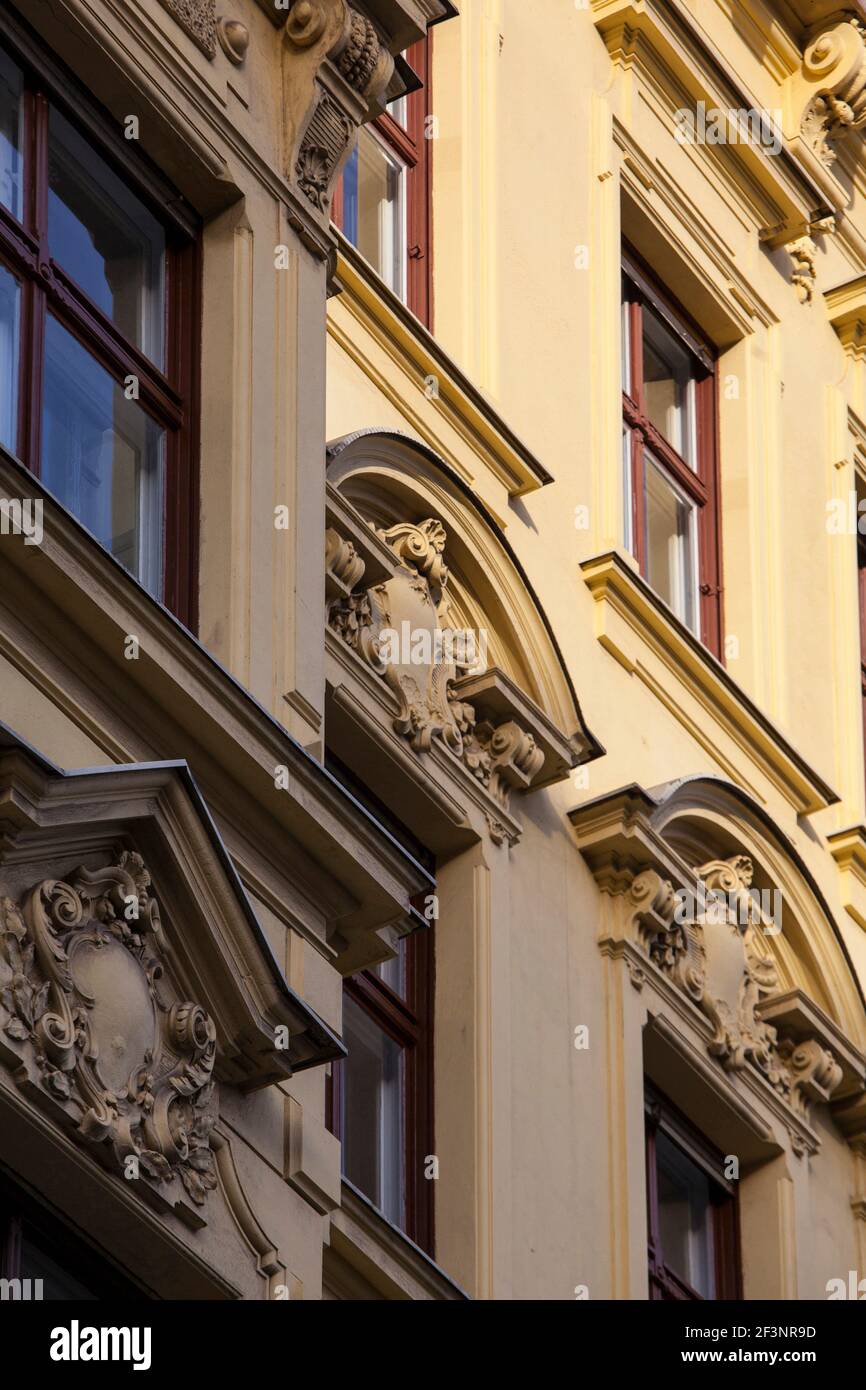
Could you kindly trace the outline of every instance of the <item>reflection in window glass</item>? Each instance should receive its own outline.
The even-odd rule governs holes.
[[[629,394],[633,394],[631,363],[632,346],[631,341],[631,319],[630,304],[627,293],[627,283],[623,279],[623,291],[621,309],[621,370],[623,391]]]
[[[624,512],[624,544],[629,553],[635,554],[635,544],[633,518],[632,440],[632,433],[624,423],[622,433],[623,460]]]
[[[42,431],[42,476],[46,486],[152,593],[160,593],[162,512],[165,433],[140,407],[52,316],[47,316]]]
[[[697,628],[697,613],[695,572],[696,558],[696,510],[693,503],[687,500],[646,452],[645,457],[646,483],[646,566],[648,581],[656,592],[694,632]]]
[[[12,452],[16,448],[19,353],[20,284],[10,272],[0,265],[0,443]]]
[[[694,368],[691,356],[653,311],[645,307],[643,314],[644,333],[643,342],[643,366],[646,412],[649,419],[667,441],[693,469],[697,464],[694,398]]]
[[[344,170],[343,185],[343,228],[347,239],[353,243],[391,289],[405,298],[405,169],[368,130],[362,128],[354,151]]]
[[[23,82],[22,73],[6,54],[0,51],[0,202],[20,221],[23,215],[23,183],[22,160]]]
[[[703,1171],[660,1131],[656,1141],[659,1225],[664,1264],[704,1299],[715,1298],[714,1249],[710,1181]]]
[[[385,1034],[350,996],[344,995],[343,1037],[349,1054],[343,1063],[342,1108],[342,1157],[345,1176],[368,1197],[394,1224],[402,1226],[404,1219],[404,1179],[402,1161],[404,1122],[402,1049]]]
[[[159,222],[60,113],[53,107],[50,114],[48,238],[52,257],[129,339],[159,367],[164,367],[165,259],[165,234]]]
[[[404,999],[406,995],[406,961],[407,939],[403,936],[396,944],[396,957],[380,963],[371,968],[372,972],[376,975],[397,994]]]

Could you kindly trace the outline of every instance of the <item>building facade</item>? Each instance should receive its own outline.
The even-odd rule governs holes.
[[[866,489],[866,5],[848,0],[226,0],[8,0],[0,18],[0,1278],[43,1280],[47,1296],[250,1300],[827,1299],[866,1281],[866,548],[859,526]]]

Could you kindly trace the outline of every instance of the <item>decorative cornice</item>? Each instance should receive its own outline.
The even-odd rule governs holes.
[[[523,496],[553,482],[553,477],[493,405],[445,352],[441,345],[376,274],[346,238],[338,233],[337,275],[343,292],[328,319],[328,333],[368,376],[372,376],[379,391],[394,398],[404,416],[408,407],[413,430],[435,451],[446,454],[454,469],[471,485],[483,465],[510,497]],[[395,394],[393,371],[374,375],[368,342],[386,353],[400,383]],[[456,452],[445,442],[453,429],[473,454],[473,470],[466,467],[463,450]],[[430,409],[443,419],[444,430],[431,429],[427,414]],[[412,404],[412,394],[417,393],[417,405]]]
[[[855,360],[861,360],[866,354],[866,275],[862,275],[824,292],[824,298],[830,320],[847,354]]]
[[[847,829],[827,834],[827,839],[830,851],[840,871],[842,900],[846,911],[861,928],[866,930],[866,826],[857,825]]]
[[[733,781],[749,786],[757,768],[800,815],[808,815],[838,802],[838,796],[754,703],[693,633],[680,621],[620,552],[609,552],[581,563],[584,578],[599,607],[597,632],[599,641],[628,671],[637,675]],[[729,763],[722,750],[726,746],[731,749]]]

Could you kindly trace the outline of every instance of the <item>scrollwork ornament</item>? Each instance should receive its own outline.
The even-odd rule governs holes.
[[[20,1046],[28,1046],[45,1091],[63,1105],[83,1141],[98,1146],[108,1164],[125,1173],[130,1157],[151,1182],[167,1185],[179,1179],[192,1201],[200,1206],[217,1183],[208,1139],[217,1115],[213,1071],[216,1055],[216,1028],[204,1009],[192,1000],[168,1004],[159,993],[164,937],[148,871],[139,855],[124,849],[105,869],[78,868],[67,880],[42,880],[26,893],[21,906],[8,898],[0,899],[0,1004],[5,1012],[4,1032]]]

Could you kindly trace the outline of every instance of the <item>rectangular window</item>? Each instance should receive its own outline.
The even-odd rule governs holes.
[[[28,1291],[31,1298],[52,1301],[117,1299],[138,1301],[146,1296],[121,1271],[72,1232],[61,1219],[3,1175],[0,1175],[0,1280],[21,1281],[21,1295]],[[29,1291],[23,1282],[30,1280]]]
[[[195,624],[197,273],[196,223],[183,209],[182,200],[136,152],[112,121],[86,102],[68,76],[22,37],[27,52],[17,55],[0,30],[0,439],[129,571],[191,627]]]
[[[669,1102],[648,1085],[646,1139],[648,1235],[650,1298],[654,1300],[724,1300],[740,1298],[740,1267],[736,1194],[732,1182],[726,1177],[724,1157],[709,1144]]]
[[[393,103],[386,114],[360,130],[357,145],[345,167],[335,193],[331,218],[385,282],[426,326],[432,327],[431,168],[428,124],[432,35],[409,49],[407,59],[424,86]]]
[[[432,928],[421,928],[400,942],[396,959],[359,973],[344,983],[343,1039],[348,1049],[348,1058],[332,1067],[329,1103],[330,1127],[341,1141],[343,1175],[378,1207],[387,1218],[432,1255],[434,1183],[425,1176],[425,1165],[433,1152],[432,1109]]]
[[[622,305],[624,470],[626,491],[625,542],[653,589],[716,656],[721,657],[721,567],[718,471],[716,439],[716,375],[714,358],[682,315],[673,307],[634,260],[624,260]]]

